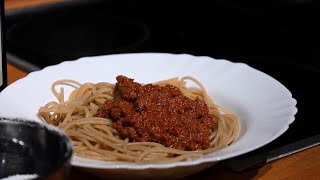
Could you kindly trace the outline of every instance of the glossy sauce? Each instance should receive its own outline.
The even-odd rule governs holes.
[[[168,147],[184,150],[196,150],[209,148],[209,135],[215,127],[215,125],[209,112],[208,108],[204,102],[198,99],[192,100],[182,94],[182,93],[177,87],[169,85],[163,86],[154,85],[150,84],[142,85],[129,78],[122,76],[118,76],[114,93],[116,97],[112,100],[106,100],[104,107],[100,108],[96,116],[101,117],[108,118],[113,120],[113,126],[118,132],[121,138],[129,138],[130,141],[137,142],[156,142]]]

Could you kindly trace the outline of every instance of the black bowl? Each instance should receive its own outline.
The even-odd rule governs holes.
[[[20,119],[0,118],[0,179],[10,176],[17,175],[33,175],[39,179],[66,179],[68,178],[71,167],[70,163],[72,155],[72,144],[70,139],[61,131],[51,125]]]

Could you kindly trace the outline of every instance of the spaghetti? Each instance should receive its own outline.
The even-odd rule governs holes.
[[[50,102],[39,109],[38,114],[45,122],[55,125],[66,132],[73,142],[73,147],[75,155],[86,158],[107,161],[143,163],[170,163],[189,160],[201,157],[206,154],[219,150],[229,145],[235,141],[239,132],[239,126],[237,117],[230,111],[220,106],[216,105],[212,99],[208,96],[204,87],[199,81],[192,77],[187,76],[180,78],[174,78],[154,83],[160,86],[171,85],[179,88],[183,95],[193,100],[199,99],[207,105],[209,112],[212,116],[212,120],[216,125],[209,136],[210,143],[209,148],[202,150],[189,151],[167,147],[159,143],[153,142],[130,142],[128,138],[121,138],[117,130],[113,128],[113,122],[111,119],[95,117],[100,108],[104,106],[106,100],[112,100],[115,96],[115,85],[110,83],[103,82],[99,83],[86,83],[82,84],[73,80],[59,80],[53,83],[51,89],[53,95],[57,98],[58,102]],[[75,88],[68,97],[68,100],[65,100],[64,88],[61,88],[59,93],[56,88],[61,85],[71,86]],[[188,88],[186,85],[187,80],[192,81],[198,85],[200,89]]]

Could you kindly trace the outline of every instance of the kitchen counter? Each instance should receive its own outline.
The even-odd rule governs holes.
[[[204,171],[184,179],[193,179],[197,178],[210,179],[274,179],[319,179],[320,175],[320,145],[309,149],[269,163],[261,167],[255,168],[244,172],[238,173],[233,172],[218,165],[210,168]],[[6,10],[23,7],[37,5],[41,3],[53,3],[58,0],[5,0],[5,8]],[[24,77],[28,74],[20,69],[8,63],[8,83],[10,84],[19,79]],[[74,169],[72,169],[71,174],[71,179],[94,179],[95,177],[90,174]]]

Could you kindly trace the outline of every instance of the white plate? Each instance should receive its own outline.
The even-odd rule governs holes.
[[[13,83],[0,93],[0,116],[13,117],[22,117],[40,122],[37,112],[39,107],[50,101],[55,100],[50,90],[51,84],[58,79],[72,79],[82,82],[99,82],[103,81],[114,82],[117,75],[125,75],[143,83],[152,82],[178,76],[193,76],[202,82],[207,90],[209,95],[215,99],[216,103],[233,111],[239,118],[241,129],[240,135],[237,141],[228,147],[199,159],[192,161],[158,165],[152,164],[144,165],[120,164],[103,162],[76,157],[72,158],[72,165],[97,174],[115,177],[163,177],[173,176],[177,177],[192,174],[223,160],[243,154],[263,146],[277,138],[288,129],[289,124],[293,122],[297,111],[296,102],[289,90],[276,80],[264,73],[254,69],[243,63],[235,63],[225,60],[216,60],[209,57],[199,57],[183,54],[179,55],[156,53],[140,53],[136,54],[127,54],[80,58],[79,60],[64,62],[58,65],[50,66],[39,71],[31,73],[26,77]]]

